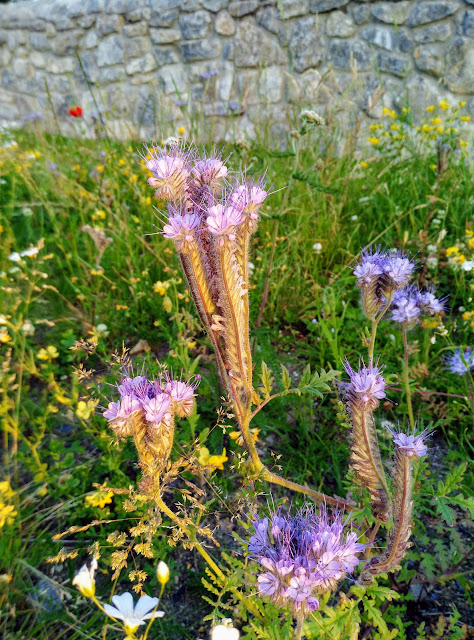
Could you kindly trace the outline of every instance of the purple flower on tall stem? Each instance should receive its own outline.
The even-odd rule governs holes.
[[[388,428],[394,439],[394,442],[398,449],[410,458],[420,458],[426,455],[428,449],[424,441],[431,435],[432,431],[428,429],[423,431],[417,435],[414,433],[408,434],[398,430],[398,432]]]
[[[366,367],[363,362],[360,364],[357,372],[353,370],[347,359],[344,364],[344,368],[350,379],[349,383],[342,383],[346,393],[350,397],[351,402],[360,404],[363,408],[367,407],[373,410],[378,406],[379,400],[386,397],[385,390],[385,380],[381,374],[381,368],[375,365]]]
[[[474,354],[472,348],[470,346],[464,350],[458,347],[451,355],[446,356],[445,361],[446,366],[451,372],[460,376],[464,375],[474,368]]]

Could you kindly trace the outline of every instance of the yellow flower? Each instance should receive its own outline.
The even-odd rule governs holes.
[[[237,431],[234,431],[229,434],[230,438],[236,441],[236,442],[239,446],[243,446],[244,444],[243,436],[242,436],[241,432]],[[258,440],[258,436],[260,431],[258,428],[254,428],[250,430],[252,435],[252,439],[255,444]]]
[[[410,112],[410,108],[404,107],[402,109],[402,113],[404,114],[408,114]]]
[[[443,133],[444,131],[444,125],[439,125],[437,129],[438,133]]]
[[[433,125],[437,125],[441,123],[442,121],[442,119],[438,117],[435,117],[434,119],[433,117],[431,121]]]
[[[131,184],[133,184],[137,183],[138,180],[138,176],[135,174],[131,174],[128,180]]]
[[[0,343],[4,343],[5,344],[11,340],[11,336],[9,335],[8,331],[4,326],[0,327]]]
[[[445,99],[444,99],[440,101],[439,105],[441,108],[441,109],[445,111],[445,110],[449,109],[450,105],[448,101]]]
[[[472,236],[468,241],[468,243],[467,243],[470,248],[474,249],[474,236]]]
[[[97,209],[93,215],[93,218],[98,219],[102,219],[102,220],[106,218],[106,212],[102,210],[98,209],[98,211]]]
[[[97,402],[93,400],[89,400],[86,402],[81,400],[78,403],[76,411],[76,416],[84,420],[88,420],[93,412],[97,404]]]
[[[163,299],[163,306],[165,310],[167,313],[171,313],[172,309],[172,302],[169,296],[165,295]]]
[[[110,491],[108,492],[102,489],[100,489],[95,492],[91,494],[86,496],[85,500],[85,504],[89,506],[94,507],[104,508],[106,504],[111,504],[114,493]]]
[[[15,493],[11,487],[10,482],[7,480],[0,482],[0,495],[3,497],[8,500],[9,499],[15,495]]]
[[[437,165],[435,164],[431,164],[430,167],[430,169],[435,170],[437,170]]]
[[[119,166],[123,166],[126,165],[126,160],[123,158],[119,159],[119,163],[118,161]]]
[[[474,314],[474,311],[468,312],[470,311],[464,311],[462,315],[463,320],[467,321],[471,319],[471,318]]]
[[[432,127],[427,124],[423,124],[422,127],[422,131],[424,132],[428,132],[432,131]]]
[[[460,146],[463,147],[463,148],[468,146],[468,142],[460,139],[459,142]]]
[[[450,261],[454,264],[458,265],[462,265],[466,260],[465,256],[462,254],[458,254],[460,255],[455,255],[451,257]]]
[[[81,168],[82,167],[78,164],[74,165],[72,167],[73,172],[74,171],[79,171]]]
[[[426,107],[425,111],[428,112],[433,112],[435,108],[434,105],[428,105],[430,106]]]
[[[50,345],[45,349],[43,348],[38,351],[37,357],[39,360],[48,361],[58,357],[59,353],[56,347],[51,345]]]
[[[116,304],[116,309],[117,311],[126,310],[129,308],[128,305],[124,305]]]
[[[401,127],[400,125],[396,123],[392,123],[389,128],[395,131],[398,131]]]
[[[446,254],[447,256],[451,256],[459,253],[460,249],[456,246],[452,246],[446,249]]]
[[[96,269],[94,268],[90,269],[90,274],[94,276],[102,276],[104,272],[103,268],[101,267],[100,267]]]
[[[14,509],[14,505],[7,505],[0,501],[0,529],[6,524],[12,524],[17,513]]]
[[[183,127],[179,127],[178,129],[178,133],[181,135],[183,135],[185,132],[185,128]]]
[[[368,142],[375,146],[379,144],[380,143],[380,139],[376,137],[370,137],[366,139]]]
[[[366,169],[368,165],[369,164],[365,161],[361,161],[360,163],[360,167],[364,169]]]
[[[104,166],[102,165],[97,165],[96,167],[96,171],[100,173],[104,171]]]
[[[464,122],[469,122],[471,119],[472,118],[468,115],[464,116],[461,116],[460,120]]]
[[[369,128],[371,132],[374,132],[381,128],[382,125],[381,124],[375,123],[370,125]]]
[[[153,286],[153,288],[154,292],[159,294],[160,295],[164,296],[171,283],[168,281],[163,282],[161,281],[157,281]]]
[[[438,325],[438,321],[435,319],[430,318],[428,319],[424,318],[426,319],[423,319],[422,324],[423,328],[429,329],[433,329],[437,327]]]
[[[221,455],[210,455],[209,449],[206,447],[201,447],[200,449],[198,461],[201,466],[211,467],[210,469],[211,473],[216,469],[223,470],[224,468],[223,463],[229,459],[226,455],[226,449],[224,448]]]
[[[390,119],[391,117],[392,119],[396,117],[396,115],[395,111],[389,109],[385,107],[383,110],[383,115],[389,115]]]

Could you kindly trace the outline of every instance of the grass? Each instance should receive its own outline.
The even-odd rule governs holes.
[[[234,530],[232,515],[241,512],[245,491],[238,462],[242,449],[215,420],[220,393],[211,348],[197,320],[173,247],[157,233],[160,223],[153,213],[151,192],[133,144],[107,140],[74,140],[27,129],[3,133],[0,151],[1,306],[3,314],[0,329],[3,450],[6,483],[0,498],[0,630],[3,638],[101,638],[118,636],[70,585],[72,577],[94,545],[102,547],[103,559],[98,579],[100,598],[108,598],[112,544],[106,539],[130,518],[120,496],[108,497],[97,486],[128,487],[136,478],[135,453],[131,443],[114,447],[104,419],[93,409],[104,400],[114,379],[111,354],[127,346],[138,364],[144,358],[153,369],[155,357],[177,370],[201,373],[198,414],[178,428],[175,447],[184,451],[197,435],[212,453],[228,452],[224,470],[199,478],[206,507],[205,523],[217,528],[223,548],[232,543],[226,529]],[[401,248],[419,256],[419,284],[437,286],[439,294],[450,296],[442,322],[426,323],[410,332],[410,373],[417,423],[435,428],[432,462],[424,463],[419,471],[414,546],[400,572],[388,583],[403,599],[387,609],[386,619],[409,638],[423,620],[429,621],[419,637],[437,637],[423,600],[413,608],[413,582],[430,594],[438,584],[448,594],[451,583],[459,584],[461,602],[470,603],[468,512],[472,473],[464,468],[472,456],[472,406],[468,397],[471,381],[447,372],[442,358],[456,346],[470,346],[474,317],[472,306],[473,274],[460,266],[474,257],[471,174],[460,135],[448,119],[458,121],[461,110],[457,106],[430,116],[443,118],[443,133],[428,119],[427,130],[416,131],[408,112],[397,116],[389,111],[382,127],[370,133],[372,147],[361,146],[362,132],[319,131],[291,140],[287,152],[276,151],[269,145],[227,146],[233,168],[255,176],[264,173],[272,191],[252,247],[251,329],[255,342],[256,372],[264,360],[278,378],[282,362],[296,380],[305,366],[340,369],[346,355],[353,364],[363,352],[365,326],[350,265],[365,246],[378,245]],[[347,475],[348,449],[345,429],[338,418],[337,393],[331,392],[322,400],[289,396],[275,401],[258,414],[254,425],[260,429],[258,446],[266,459],[282,467],[283,475],[339,496],[355,488]],[[193,638],[208,633],[202,614],[215,615],[216,609],[203,600],[202,569],[193,552],[170,548],[166,522],[153,538],[153,558],[137,557],[113,584],[117,593],[130,588],[129,570],[142,569],[150,576],[144,587],[151,595],[159,590],[154,573],[159,558],[167,561],[173,575],[161,603],[168,614],[152,628],[159,638]],[[403,356],[402,335],[388,320],[380,326],[377,350],[394,387],[378,415],[380,422],[408,424],[401,372]],[[100,228],[111,241],[102,253],[84,226]],[[466,606],[449,633],[454,638],[469,620]],[[51,537],[73,526],[77,526],[60,543]],[[265,287],[269,293],[258,324]],[[388,454],[389,444],[381,429],[382,446]],[[40,250],[32,255],[20,255],[31,246]],[[447,609],[439,604],[436,625]],[[367,618],[364,628],[370,636],[372,623]],[[101,522],[81,532],[93,519]],[[450,142],[450,153],[440,144]]]

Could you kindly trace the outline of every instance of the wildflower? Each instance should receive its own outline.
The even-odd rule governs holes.
[[[449,257],[453,255],[456,255],[460,253],[460,251],[459,247],[455,246],[451,246],[446,249],[446,255]]]
[[[226,207],[220,203],[212,207],[208,210],[209,215],[206,219],[206,223],[209,230],[213,235],[221,236],[226,235],[232,241],[235,237],[234,230],[242,221],[242,215],[240,210],[235,206],[230,206]]]
[[[243,437],[240,431],[234,431],[229,433],[229,437],[236,442],[239,446],[243,446],[244,442]],[[253,443],[257,443],[260,430],[261,429],[255,428],[251,428],[250,431],[252,438]]]
[[[403,454],[413,458],[417,457],[420,458],[426,455],[428,449],[424,442],[431,432],[425,430],[417,436],[414,434],[406,434],[402,432],[396,432],[391,429],[388,429],[393,436],[395,445],[403,452]]]
[[[163,236],[176,242],[177,247],[180,252],[186,252],[190,244],[195,242],[194,230],[198,228],[199,224],[199,217],[195,214],[180,214],[176,213],[168,218],[167,224],[164,225],[163,230]]]
[[[59,357],[59,353],[56,347],[52,345],[49,345],[46,349],[42,348],[38,352],[37,356],[38,360],[49,361],[58,357]]]
[[[288,603],[294,613],[307,614],[319,608],[319,601],[316,596],[335,589],[338,583],[348,572],[352,572],[359,562],[358,556],[366,546],[357,542],[358,536],[353,532],[346,532],[341,513],[336,513],[331,519],[323,506],[318,512],[307,506],[294,516],[283,517],[280,509],[266,518],[255,517],[252,523],[255,533],[249,539],[248,552],[265,570],[257,577],[259,593],[269,597],[277,607]]]
[[[313,110],[305,109],[300,112],[299,117],[304,124],[310,124],[318,126],[325,126],[325,120],[316,112]]]
[[[444,99],[440,101],[439,105],[443,111],[448,110],[450,106],[449,102],[445,99]]]
[[[194,390],[195,391],[200,382],[200,376],[198,375],[192,380],[185,382],[178,380],[169,380],[164,387],[164,392],[168,394],[173,406],[174,410],[179,417],[187,417],[191,415],[195,406],[194,396],[195,396]]]
[[[430,106],[426,107],[425,111],[428,112],[433,112],[435,108],[434,105],[428,105]]]
[[[15,510],[14,505],[8,505],[1,501],[0,502],[0,529],[3,528],[6,524],[10,525],[12,524],[17,513]]]
[[[148,179],[148,183],[152,188],[156,189],[155,196],[169,201],[175,201],[183,199],[187,190],[187,181],[190,174],[187,155],[181,151],[178,144],[172,144],[169,153],[161,149],[155,149],[149,152],[151,158],[145,162],[148,170],[152,172],[153,176]]]
[[[95,407],[97,403],[93,399],[86,402],[81,400],[78,403],[76,411],[76,415],[80,418],[84,420],[88,420],[93,412]]]
[[[68,113],[73,117],[82,117],[83,111],[81,107],[79,105],[75,105],[75,106],[69,108]]]
[[[444,307],[444,303],[441,299],[436,298],[431,290],[421,291],[416,286],[412,285],[394,293],[392,304],[392,320],[404,324],[408,327],[414,325],[422,314],[426,314],[433,315],[442,311]]]
[[[11,487],[9,480],[5,480],[0,482],[0,495],[7,500],[14,496],[15,494],[14,490]]]
[[[394,110],[391,110],[385,107],[384,106],[382,113],[384,114],[382,115],[387,115],[391,118],[394,119],[396,116],[396,114]]]
[[[171,402],[168,394],[161,393],[152,398],[146,399],[143,403],[143,407],[145,411],[146,418],[149,422],[158,423],[170,416],[170,408]],[[138,399],[134,400],[139,403]]]
[[[321,253],[323,247],[321,243],[317,242],[315,243],[314,243],[312,248],[317,254]]]
[[[459,104],[460,107],[462,108],[466,106],[466,101],[460,101]]]
[[[226,454],[226,448],[223,449],[222,454],[218,455],[211,455],[207,447],[202,446],[200,449],[198,461],[201,466],[210,467],[211,474],[215,469],[224,470],[223,463],[229,460]]]
[[[20,262],[21,260],[21,258],[20,253],[16,252],[12,252],[8,257],[9,260],[15,262]]]
[[[351,402],[355,402],[359,404],[364,408],[369,407],[373,410],[378,406],[379,400],[386,397],[385,390],[385,380],[381,375],[381,369],[376,366],[371,366],[367,367],[359,365],[359,369],[356,373],[346,360],[344,364],[344,369],[350,378],[350,382],[344,384],[346,395],[351,396]]]
[[[221,187],[221,180],[227,176],[228,170],[220,156],[205,158],[196,162],[192,170],[192,173],[194,177],[195,184],[200,187],[205,185],[209,186],[212,191],[217,192]]]
[[[92,558],[90,569],[84,564],[74,578],[72,584],[77,587],[81,594],[86,597],[90,598],[95,596],[95,574],[98,565],[96,558]]]
[[[0,328],[0,343],[6,344],[7,343],[12,339],[8,332],[7,328],[3,326],[1,327]]]
[[[368,142],[374,146],[380,145],[379,144],[380,142],[380,138],[378,138],[374,136],[375,137],[368,137],[367,140]]]
[[[153,286],[153,288],[154,292],[159,294],[159,295],[163,296],[165,295],[167,290],[171,284],[171,282],[169,281],[161,282],[163,281],[157,281]]]
[[[366,169],[368,167],[368,163],[365,161],[361,161],[360,163],[360,167],[364,169]]]
[[[231,193],[230,198],[231,201],[237,209],[241,210],[242,214],[247,220],[247,228],[251,233],[255,232],[259,218],[259,210],[268,195],[267,191],[263,189],[262,182],[258,183],[245,183],[239,186]]]
[[[178,129],[178,133],[181,135],[183,135],[185,132],[185,128],[183,127],[179,127]]]
[[[234,627],[231,619],[227,618],[221,619],[221,623],[213,627],[210,634],[210,640],[239,640],[240,636],[239,630]]]
[[[170,571],[168,566],[165,562],[160,560],[157,566],[157,572],[156,570],[158,582],[164,587],[169,580],[170,576]]]
[[[461,116],[460,119],[462,122],[469,122],[471,119],[472,118],[468,115],[464,115],[466,116]]]
[[[85,497],[85,504],[94,507],[104,508],[106,504],[111,504],[113,496],[114,495],[112,491],[99,490]]]
[[[472,348],[469,347],[464,350],[457,348],[455,352],[445,357],[445,363],[450,371],[455,374],[461,376],[467,373],[472,369],[474,370],[474,354]]]
[[[461,269],[468,272],[472,271],[474,268],[474,260],[470,260],[472,261],[466,261],[461,265]]]
[[[116,607],[106,604],[104,605],[104,609],[107,615],[115,619],[123,620],[125,632],[129,635],[133,635],[140,625],[144,625],[146,620],[158,618],[164,615],[164,611],[152,611],[158,604],[158,598],[153,598],[147,595],[142,596],[134,606],[132,595],[128,591],[119,596],[116,595],[112,597],[112,601]]]

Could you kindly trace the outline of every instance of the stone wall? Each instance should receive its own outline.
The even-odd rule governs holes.
[[[269,126],[274,137],[291,125],[291,116],[303,105],[342,123],[363,111],[373,118],[381,117],[383,107],[400,108],[408,100],[417,111],[442,98],[467,101],[466,111],[474,115],[474,0],[409,0],[377,2],[338,0],[31,0],[20,3],[0,5],[0,119],[19,121],[39,111],[46,122],[58,122],[63,133],[78,125],[67,113],[70,105],[81,104],[84,114],[80,127],[92,129],[95,117],[103,117],[113,135],[147,137],[170,133],[179,126],[210,130],[215,139],[243,134],[258,135],[262,126]]]

